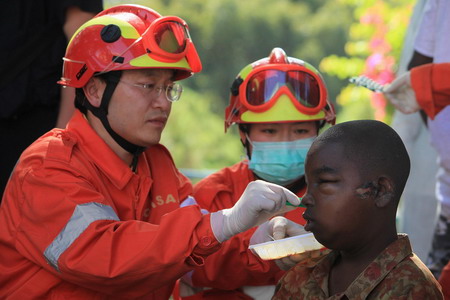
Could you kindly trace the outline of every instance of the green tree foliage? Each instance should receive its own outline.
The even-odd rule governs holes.
[[[349,33],[349,38],[345,48],[346,56],[339,56],[334,54],[323,59],[320,66],[328,74],[343,79],[363,74],[383,84],[389,83],[393,80],[402,48],[404,37],[411,13],[412,3],[408,0],[392,0],[388,1],[374,0],[363,1],[353,0],[340,0],[341,3],[354,8],[354,14]],[[348,84],[342,90],[337,99],[339,110],[337,117],[338,122],[360,118],[378,119],[390,123],[392,118],[393,108],[384,98],[381,94],[373,93],[363,88]]]
[[[200,94],[191,89],[185,90],[180,101],[173,103],[172,110],[169,120],[163,133],[161,143],[169,148],[178,166],[183,168],[194,169],[201,167],[205,169],[219,169],[226,165],[230,165],[238,161],[243,154],[243,148],[235,130],[224,134],[224,120],[222,116],[211,112],[211,102],[203,101],[198,101],[202,99],[208,98],[208,94]]]

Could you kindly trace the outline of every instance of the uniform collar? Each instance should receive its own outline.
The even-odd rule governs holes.
[[[90,125],[84,116],[80,111],[76,110],[67,127],[68,131],[76,135],[79,145],[81,151],[88,156],[106,177],[119,189],[123,189],[134,175],[131,169],[105,142],[95,131]]]
[[[346,290],[344,293],[348,299],[365,299],[373,290],[389,273],[392,269],[396,267],[399,263],[412,254],[412,249],[407,234],[398,234],[398,239],[392,243],[382,252],[378,255],[376,259],[369,264],[365,269],[352,283]],[[314,279],[328,297],[330,297],[328,287],[329,275],[333,264],[339,254],[337,251],[333,251],[324,259],[319,263],[312,273]]]

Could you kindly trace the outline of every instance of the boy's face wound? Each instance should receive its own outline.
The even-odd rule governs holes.
[[[302,202],[307,208],[303,216],[307,222],[305,230],[313,232],[317,240],[325,246],[331,249],[347,249],[354,246],[364,234],[365,229],[369,225],[366,220],[370,210],[373,206],[373,202],[365,197],[364,182],[368,182],[361,177],[356,164],[348,158],[342,145],[338,143],[328,144],[314,143],[309,151],[306,162],[306,171],[307,193],[304,197]]]

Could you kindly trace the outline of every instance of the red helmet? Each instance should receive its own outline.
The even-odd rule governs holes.
[[[225,130],[234,123],[276,123],[323,120],[334,125],[335,119],[335,113],[332,104],[328,102],[326,85],[320,73],[311,65],[299,59],[286,56],[284,50],[280,48],[274,48],[268,58],[264,58],[248,65],[240,71],[232,85],[229,105],[225,111]]]
[[[77,88],[83,87],[95,73],[105,73],[109,71],[148,68],[160,68],[177,70],[175,76],[176,80],[184,79],[201,70],[201,62],[190,36],[186,22],[179,17],[171,16],[163,17],[152,9],[138,5],[119,5],[103,11],[80,27],[69,42],[64,59],[63,73],[60,84]]]

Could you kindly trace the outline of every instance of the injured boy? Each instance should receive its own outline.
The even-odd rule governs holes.
[[[333,251],[312,267],[300,263],[291,268],[280,280],[273,299],[443,299],[440,286],[427,268],[412,251],[408,237],[404,234],[396,234],[396,209],[410,171],[409,156],[400,138],[392,128],[382,122],[371,120],[358,120],[339,124],[331,127],[319,136],[311,146],[306,159],[306,172],[307,192],[302,201],[307,208],[303,216],[307,222],[305,230],[312,232],[317,240]]]

